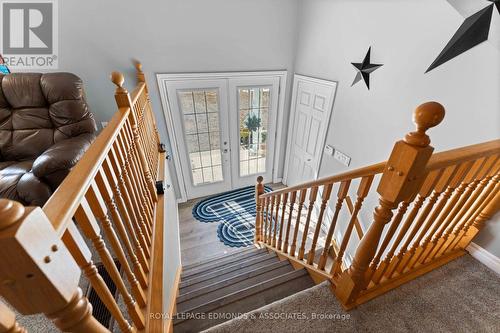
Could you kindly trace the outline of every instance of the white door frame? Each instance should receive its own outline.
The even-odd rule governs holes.
[[[292,147],[292,141],[291,143],[296,112],[296,93],[299,81],[304,81],[324,85],[333,87],[335,90],[332,102],[332,107],[327,110],[327,129],[329,128],[331,121],[333,109],[338,88],[338,82],[334,81],[317,78],[294,73],[293,80],[293,87],[291,93],[291,99],[287,139],[286,151],[282,182],[286,185],[287,183],[289,161]],[[315,167],[315,175],[318,175],[320,165],[323,157],[325,144],[328,131],[326,130],[320,142],[322,149],[320,156],[317,161]],[[316,180],[317,176],[315,176]]]
[[[172,156],[175,168],[175,173],[179,187],[180,193],[179,203],[187,201],[187,193],[184,180],[182,176],[182,168],[180,158],[180,148],[176,138],[176,133],[166,87],[167,83],[171,81],[223,79],[251,77],[256,76],[274,76],[279,78],[280,84],[276,126],[276,135],[273,164],[273,177],[272,182],[280,182],[278,177],[279,159],[281,148],[281,138],[283,131],[283,118],[287,77],[287,70],[280,70],[278,71],[264,71],[242,72],[225,72],[203,73],[157,73],[156,76],[162,105],[167,127],[167,133],[173,152]]]

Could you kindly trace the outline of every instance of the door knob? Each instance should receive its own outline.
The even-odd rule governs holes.
[[[228,149],[224,149],[223,152],[223,153],[227,153],[228,151]]]

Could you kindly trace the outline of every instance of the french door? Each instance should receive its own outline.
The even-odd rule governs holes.
[[[273,173],[276,127],[280,78],[271,76],[253,76],[251,77],[239,77],[200,79],[192,78],[168,81],[165,85],[172,124],[168,131],[174,134],[177,146],[180,171],[176,169],[180,187],[184,187],[186,199],[195,198],[225,191],[248,185],[253,185],[257,176],[262,175],[268,181],[272,181]]]

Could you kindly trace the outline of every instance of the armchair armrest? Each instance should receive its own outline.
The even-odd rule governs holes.
[[[43,177],[62,170],[68,170],[74,167],[89,147],[94,138],[94,134],[87,133],[81,135],[57,142],[48,149],[34,161],[32,169],[35,176],[39,177]]]

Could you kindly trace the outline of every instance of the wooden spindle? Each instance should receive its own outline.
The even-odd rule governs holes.
[[[123,298],[129,314],[135,326],[139,329],[143,329],[145,326],[145,321],[144,316],[137,303],[129,293],[126,288],[125,284],[104,241],[101,236],[99,226],[87,202],[84,199],[75,213],[75,217],[79,225],[85,236],[91,241],[100,257],[105,267]]]
[[[101,275],[99,273],[97,268],[92,260],[92,255],[81,235],[74,223],[71,223],[63,235],[62,239],[73,257],[92,287],[96,292],[99,298],[107,308],[111,315],[116,321],[118,326],[122,332],[130,333],[135,332],[133,328],[124,316],[113,295],[107,286]]]
[[[270,199],[271,198],[267,197],[265,199],[265,213],[264,220],[263,237],[264,237],[263,241],[266,243],[268,243],[268,233],[267,231],[269,227],[270,229],[269,210]]]
[[[311,248],[308,255],[307,262],[309,265],[313,264],[315,256],[317,243],[321,229],[324,217],[324,213],[331,195],[332,190],[333,186],[333,182],[325,185],[323,189],[321,205],[320,206],[320,210],[312,241]]]
[[[273,196],[269,199],[271,199],[271,204],[269,212],[269,228],[267,238],[267,244],[271,245],[272,243],[272,239],[273,225],[276,224],[272,221],[274,220],[273,214],[274,206],[276,201],[276,197],[274,196]]]
[[[59,238],[52,225],[41,208],[30,207],[26,209],[19,203],[5,199],[0,199],[0,256],[3,269],[0,269],[0,295],[19,312],[25,315],[43,313],[54,322],[57,328],[67,332],[86,333],[91,332],[104,333],[109,331],[100,324],[92,315],[92,307],[79,288],[80,270],[71,256],[68,250]],[[0,316],[4,324],[4,313]]]
[[[379,206],[375,209],[373,222],[361,240],[357,248],[350,268],[339,277],[336,294],[344,305],[348,305],[354,302],[361,291],[365,289],[369,281],[366,277],[367,270],[376,253],[385,225],[390,221],[393,215],[392,210],[402,202],[407,201],[417,193],[426,177],[425,168],[434,150],[430,145],[430,139],[426,133],[428,129],[439,124],[444,118],[444,108],[438,103],[431,102],[420,105],[414,112],[414,121],[417,126],[417,130],[406,135],[404,140],[396,143],[387,163],[377,190],[380,195]]]
[[[296,253],[296,247],[298,234],[299,230],[302,211],[307,192],[307,189],[302,189],[300,192],[297,217],[292,240],[292,244],[291,245],[289,254],[294,257],[295,257]]]
[[[27,330],[19,324],[16,320],[16,316],[14,312],[9,308],[0,300],[0,333],[27,333]]]
[[[142,270],[145,274],[149,272],[149,265],[143,247],[146,247],[146,242],[143,237],[139,242],[139,235],[136,224],[132,221],[118,185],[118,181],[109,161],[109,155],[103,162],[103,170],[106,177],[110,183],[112,194],[110,200],[114,203],[118,209],[118,213],[124,222],[127,232],[128,237],[132,240],[134,247],[133,252],[136,256],[139,262],[141,267],[138,271]],[[138,275],[142,275],[139,271]]]
[[[325,268],[327,260],[329,248],[330,248],[335,229],[337,222],[342,206],[344,200],[348,193],[349,188],[351,180],[341,182],[337,195],[337,202],[336,202],[334,214],[330,223],[330,224],[325,241],[322,253],[318,263],[318,268],[322,270]]]
[[[281,200],[281,195],[277,195],[276,200],[276,206],[275,219],[272,241],[271,245],[272,247],[276,247],[277,235],[277,231],[279,228],[279,211]]]
[[[301,245],[300,246],[298,255],[298,259],[301,260],[304,258],[305,251],[305,247],[308,235],[311,216],[313,210],[317,195],[318,191],[318,186],[315,186],[311,188],[309,195],[309,202],[307,215],[304,227],[304,231],[302,237]]]
[[[289,239],[291,227],[293,220],[293,212],[295,201],[296,201],[297,191],[292,191],[290,197],[290,203],[288,220],[285,238],[283,249],[284,253],[288,253],[289,247]]]
[[[150,172],[143,150],[142,151],[141,138],[139,137],[138,126],[136,116],[133,111],[133,106],[128,93],[126,89],[123,88],[124,78],[123,74],[114,71],[111,75],[111,80],[117,87],[115,93],[115,99],[117,103],[118,107],[124,107],[132,109],[129,115],[130,123],[131,123],[134,140],[136,144],[139,157],[144,171],[144,175],[147,181],[148,185],[148,189],[151,196],[154,200],[154,202],[157,202],[157,197],[155,185]]]
[[[353,230],[356,219],[358,214],[361,209],[364,200],[368,194],[374,177],[372,176],[368,176],[362,178],[358,187],[357,194],[357,199],[354,205],[354,210],[352,214],[349,222],[345,232],[337,255],[332,266],[331,273],[336,274],[341,273],[341,266],[343,261],[343,257]]]
[[[286,207],[288,199],[288,193],[284,193],[283,196],[282,212],[280,226],[278,242],[277,248],[278,250],[282,250],[283,232],[285,220]]]
[[[260,195],[264,194],[265,190],[264,189],[264,185],[262,184],[263,180],[263,176],[258,176],[257,179],[257,184],[255,187],[256,214],[255,229],[255,234],[254,243],[258,244],[257,243],[263,240],[262,233],[263,214],[262,209],[263,209],[262,204],[262,200],[260,199]]]
[[[128,262],[127,258],[120,242],[109,217],[110,214],[99,189],[95,184],[91,184],[86,196],[89,205],[94,215],[101,225],[107,238],[109,241],[114,252],[117,257],[126,276],[130,284],[132,290],[132,294],[140,307],[142,308],[146,306],[146,296]],[[116,220],[114,225],[118,224]]]

